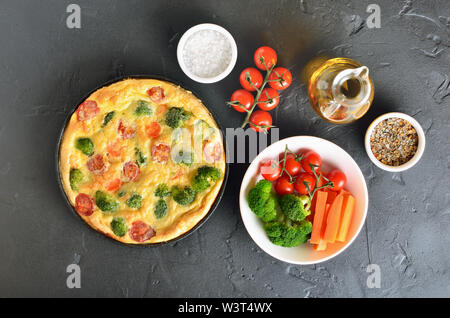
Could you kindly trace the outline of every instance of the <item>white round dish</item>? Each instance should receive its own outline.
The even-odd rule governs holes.
[[[377,166],[382,169],[391,172],[399,172],[404,171],[414,166],[421,158],[424,152],[425,148],[425,134],[420,124],[412,117],[406,114],[397,112],[390,112],[392,113],[387,113],[380,116],[371,123],[366,132],[365,137],[365,147],[367,154],[372,162]],[[389,118],[399,118],[403,119],[407,121],[414,127],[417,132],[418,136],[418,147],[416,152],[414,156],[407,162],[401,165],[397,166],[391,166],[384,164],[377,159],[374,155],[371,149],[370,142],[370,137],[375,127],[381,122]]]
[[[257,156],[250,165],[245,174],[241,185],[240,194],[240,207],[242,220],[250,236],[261,249],[273,257],[285,262],[294,264],[305,265],[314,264],[326,261],[336,256],[344,251],[347,247],[351,245],[361,230],[366,218],[368,207],[368,192],[366,183],[363,175],[357,164],[347,152],[338,146],[331,142],[317,137],[307,136],[298,136],[284,139],[277,142],[268,147]],[[343,243],[337,242],[329,245],[325,251],[314,251],[313,247],[310,243],[303,244],[297,247],[288,248],[277,246],[271,243],[266,234],[263,228],[263,223],[250,209],[247,202],[248,191],[262,178],[259,172],[261,161],[269,159],[278,159],[279,154],[284,152],[286,144],[291,151],[297,152],[310,149],[316,151],[322,158],[323,166],[323,171],[327,172],[335,168],[339,169],[345,173],[347,177],[347,182],[345,189],[351,192],[355,198],[356,202],[347,242]]]
[[[230,74],[234,67],[236,63],[238,54],[237,46],[235,41],[233,37],[227,30],[220,26],[215,24],[206,23],[195,26],[186,31],[181,38],[178,44],[177,49],[177,56],[178,62],[181,68],[186,75],[195,81],[202,83],[213,83],[217,82],[221,80]],[[187,42],[192,35],[198,32],[204,30],[210,30],[219,32],[221,34],[228,40],[231,47],[231,59],[229,64],[223,72],[212,77],[202,77],[195,74],[188,68],[184,60],[183,53]]]

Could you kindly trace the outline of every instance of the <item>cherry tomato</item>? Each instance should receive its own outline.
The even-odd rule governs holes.
[[[305,172],[312,173],[311,166],[311,164],[314,168],[314,170],[316,173],[321,170],[320,169],[322,164],[322,161],[320,155],[315,152],[311,150],[309,151],[308,151],[304,154],[302,159],[301,162],[302,167]]]
[[[76,112],[78,121],[85,121],[93,118],[98,114],[99,114],[100,110],[98,106],[96,101],[86,100],[88,101],[83,102],[78,108]]]
[[[277,180],[280,176],[282,168],[280,163],[276,160],[268,160],[262,162],[260,168],[260,172],[263,178],[269,181],[273,181]]]
[[[298,161],[296,159],[295,155],[294,155],[290,153],[286,155],[285,170],[292,176],[297,175],[300,171],[301,167],[301,163]]]
[[[257,87],[258,89],[262,86],[263,78],[260,72],[255,68],[250,67],[245,69],[241,72],[240,77],[241,78],[239,78],[241,86],[245,89],[249,91],[255,91]]]
[[[293,183],[291,183],[289,176],[285,175],[282,176],[276,180],[274,187],[278,195],[282,196],[286,194],[290,194],[293,193],[294,187]]]
[[[158,138],[161,134],[162,129],[161,125],[157,122],[152,122],[149,124],[145,125],[145,130],[148,137],[153,138]]]
[[[134,182],[138,180],[141,173],[140,170],[139,166],[134,162],[129,161],[131,162],[126,162],[123,167],[123,171],[124,179],[125,182]]]
[[[268,131],[271,128],[272,124],[272,117],[268,112],[260,110],[255,110],[251,115],[249,120],[251,128],[258,132]]]
[[[307,184],[309,188],[309,191],[312,192],[315,186],[316,180],[314,176],[312,174],[304,172],[301,172],[297,177],[294,185],[295,189],[299,194],[303,195],[307,195],[309,194],[308,189],[305,184]]]
[[[88,196],[87,194],[81,193],[75,199],[75,210],[81,215],[85,216],[89,216],[93,214],[94,210],[94,203],[93,199]]]
[[[255,52],[254,57],[254,61],[257,67],[261,70],[265,71],[270,68],[277,63],[277,55],[274,49],[271,48],[267,46],[265,46],[258,48]]]
[[[258,99],[258,106],[260,109],[265,111],[269,111],[277,107],[279,103],[280,99],[280,97],[278,93],[275,89],[268,87],[269,88],[264,88],[259,98]]]
[[[164,89],[160,87],[153,87],[147,91],[147,93],[152,101],[159,104],[160,103],[162,103],[166,101],[166,97],[164,93]]]
[[[274,89],[280,91],[278,90],[283,90],[287,88],[291,85],[292,81],[292,76],[291,72],[287,69],[282,67],[275,67],[269,77],[270,82],[269,83],[270,86]],[[279,81],[274,81],[274,80],[278,80]]]
[[[246,112],[246,110],[250,110],[254,102],[254,97],[249,91],[242,89],[238,89],[240,90],[237,90],[232,94],[230,102],[233,103],[232,107],[237,111],[240,112]],[[241,105],[233,105],[237,102],[241,104]],[[242,104],[244,108],[241,106]]]
[[[331,190],[334,191],[340,191],[345,186],[347,179],[345,174],[341,171],[337,169],[334,169],[326,175],[326,178],[332,182],[333,182],[333,187],[329,189]]]

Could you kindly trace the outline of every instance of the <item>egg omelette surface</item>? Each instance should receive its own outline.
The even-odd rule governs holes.
[[[60,146],[59,169],[63,187],[69,201],[80,216],[94,229],[120,242],[132,244],[149,244],[169,241],[189,231],[208,214],[223,184],[226,166],[223,138],[213,117],[203,103],[190,92],[169,82],[151,79],[127,79],[98,90],[89,96],[72,115],[64,131]]]

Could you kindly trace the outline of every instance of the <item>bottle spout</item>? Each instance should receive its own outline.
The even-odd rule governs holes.
[[[369,68],[365,66],[363,66],[358,68],[357,68],[353,70],[353,75],[354,77],[358,77],[362,79],[367,80],[369,79]]]

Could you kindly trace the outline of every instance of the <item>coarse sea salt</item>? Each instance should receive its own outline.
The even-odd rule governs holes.
[[[199,77],[206,78],[211,78],[219,75],[224,72],[231,62],[232,56],[232,48],[230,42],[224,35],[217,31],[213,30],[200,30],[191,35],[186,42],[183,51],[183,59],[186,66],[192,73]]]

